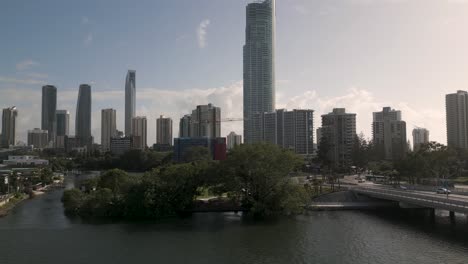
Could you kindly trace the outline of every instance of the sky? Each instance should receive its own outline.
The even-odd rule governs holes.
[[[101,108],[113,108],[117,110],[117,128],[123,131],[125,77],[128,69],[136,70],[137,115],[148,117],[148,144],[155,143],[156,118],[162,114],[174,119],[174,136],[177,136],[179,119],[200,104],[212,103],[222,108],[222,118],[242,118],[242,48],[245,41],[245,6],[251,1],[243,0],[86,0],[74,1],[52,0],[18,0],[3,2],[0,11],[0,108],[16,105],[19,112],[17,130],[18,140],[26,141],[27,130],[40,126],[41,86],[49,83],[58,87],[58,109],[65,109],[71,112],[70,128],[73,135],[78,88],[81,83],[91,83],[93,104],[92,131],[96,142],[100,143]],[[298,108],[315,110],[314,127],[320,127],[321,115],[332,111],[333,107],[345,107],[348,112],[357,113],[357,131],[371,137],[372,112],[379,111],[386,105],[401,111],[403,118],[407,123],[407,137],[411,140],[411,131],[415,126],[429,128],[431,140],[446,143],[445,110],[445,94],[468,89],[468,0],[277,0],[276,65],[277,91],[277,108]],[[224,122],[222,126],[222,136],[232,131],[242,134],[242,122]]]

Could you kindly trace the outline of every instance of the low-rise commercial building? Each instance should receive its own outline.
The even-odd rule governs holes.
[[[49,162],[48,160],[40,159],[36,156],[10,156],[9,155],[8,160],[4,160],[3,163],[4,164],[8,166],[46,166],[50,163]]]

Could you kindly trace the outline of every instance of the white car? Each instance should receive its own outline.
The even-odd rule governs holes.
[[[450,194],[451,192],[451,191],[445,188],[438,188],[436,191],[437,194]]]

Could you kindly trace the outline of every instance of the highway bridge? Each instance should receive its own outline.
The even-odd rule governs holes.
[[[436,194],[436,192],[395,189],[384,187],[366,187],[358,186],[351,188],[351,191],[358,194],[380,199],[399,202],[402,205],[411,205],[424,208],[438,209],[450,211],[450,215],[454,217],[454,213],[462,213],[468,215],[468,196],[460,195],[454,195]]]

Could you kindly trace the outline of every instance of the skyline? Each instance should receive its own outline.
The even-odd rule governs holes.
[[[18,106],[18,139],[25,141],[27,130],[40,126],[40,93],[42,85],[49,84],[57,86],[57,109],[69,110],[74,121],[79,83],[90,83],[93,90],[93,134],[96,142],[100,142],[100,110],[114,107],[117,111],[117,128],[123,131],[125,74],[129,68],[139,71],[136,115],[148,117],[148,144],[156,142],[155,130],[156,118],[162,114],[177,120],[197,105],[212,103],[222,108],[223,117],[242,117],[242,48],[245,30],[245,7],[249,1],[199,1],[195,4],[180,0],[141,4],[147,9],[130,27],[138,27],[133,37],[140,52],[133,46],[117,48],[111,45],[116,38],[99,37],[98,33],[108,31],[115,34],[122,23],[115,22],[120,10],[110,17],[98,17],[103,8],[102,3],[97,3],[93,11],[86,11],[92,3],[75,4],[79,14],[65,18],[65,14],[56,19],[65,25],[81,28],[84,33],[76,44],[70,46],[52,41],[66,36],[60,29],[56,35],[42,31],[41,36],[28,29],[34,39],[34,47],[27,45],[19,35],[27,28],[41,27],[50,28],[57,20],[45,19],[36,23],[2,23],[1,29],[11,37],[5,40],[0,67],[0,107]],[[357,133],[363,131],[367,137],[371,137],[372,113],[387,105],[402,112],[409,133],[415,125],[430,129],[432,139],[446,144],[444,94],[467,89],[468,54],[465,48],[468,42],[463,30],[468,21],[463,15],[468,11],[467,3],[453,1],[370,1],[344,0],[339,3],[324,1],[290,1],[277,2],[277,108],[309,108],[315,110],[315,123],[319,124],[320,115],[328,113],[335,107],[345,107],[348,112],[357,114]],[[8,3],[1,13],[2,20],[27,19],[28,12],[48,11],[32,3],[20,11],[19,4]],[[154,20],[148,20],[150,11],[159,12],[158,8],[164,8],[165,15],[155,20],[188,14],[181,23],[186,27],[163,28]],[[242,122],[223,123],[223,137],[231,131],[242,134]],[[193,11],[175,9],[182,4],[193,7]],[[170,34],[163,38],[158,38],[154,31]],[[126,54],[132,55],[135,50],[135,58],[126,61]],[[51,37],[48,49],[42,42]],[[176,43],[178,34],[187,35]],[[84,31],[94,31],[89,39]],[[65,56],[64,50],[77,53]],[[174,131],[178,131],[178,122],[174,122]],[[119,2],[117,7],[124,7],[127,3]],[[71,122],[70,131],[74,131],[75,123]],[[56,47],[52,56],[49,50]],[[55,9],[64,8],[59,3]],[[147,31],[150,26],[156,29]]]

